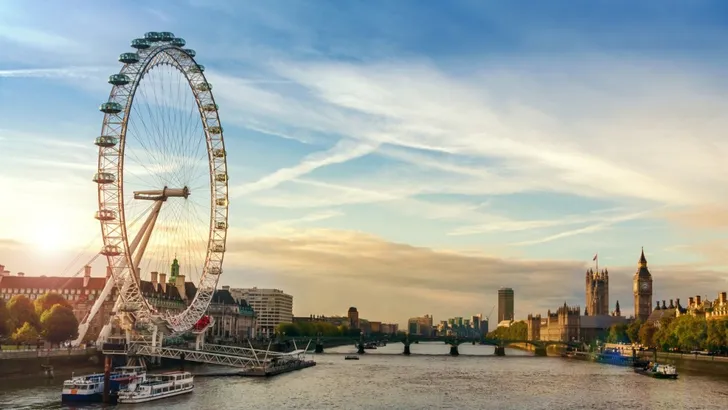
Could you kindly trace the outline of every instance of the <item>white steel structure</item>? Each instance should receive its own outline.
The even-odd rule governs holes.
[[[146,339],[149,335],[176,334],[190,330],[206,311],[222,272],[228,224],[228,176],[223,133],[211,85],[205,78],[204,67],[195,61],[195,51],[185,47],[185,41],[168,32],[151,32],[131,42],[134,52],[121,53],[119,60],[124,65],[118,74],[111,75],[108,81],[112,86],[108,101],[99,106],[104,115],[101,135],[94,140],[98,148],[98,169],[93,179],[98,186],[98,210],[95,218],[100,221],[104,244],[100,253],[106,257],[113,278],[79,329],[79,342],[105,297],[115,286],[119,293],[114,312],[119,326],[137,339]],[[152,272],[166,272],[172,259],[179,260],[179,272],[172,272],[170,287],[177,280],[196,282],[197,292],[184,311],[171,313],[159,310],[141,294],[141,280]],[[131,226],[134,219],[142,222],[139,228]],[[108,334],[111,325],[107,325],[101,333]]]

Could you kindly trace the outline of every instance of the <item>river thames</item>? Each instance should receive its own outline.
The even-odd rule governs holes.
[[[460,357],[448,357],[449,347],[441,343],[412,344],[412,356],[406,357],[400,354],[404,348],[398,342],[369,352],[356,361],[344,361],[344,354],[355,352],[354,346],[329,349],[326,354],[315,356],[318,366],[268,379],[254,379],[234,377],[195,377],[195,391],[191,394],[139,405],[145,409],[291,409],[316,409],[331,408],[354,409],[689,409],[724,409],[728,399],[728,378],[681,372],[679,380],[659,380],[635,374],[628,368],[554,358],[530,357],[527,352],[507,348],[505,357],[487,356],[493,354],[493,347],[460,345]],[[0,384],[0,409],[58,409],[73,408],[60,405],[60,390],[63,379],[71,375],[58,373],[52,381],[36,378],[3,380]],[[206,372],[205,366],[190,369],[195,373]],[[83,408],[102,408],[98,405]]]

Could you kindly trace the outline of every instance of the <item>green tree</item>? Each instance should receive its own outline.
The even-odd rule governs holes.
[[[711,320],[707,322],[706,348],[712,351],[715,350],[728,348],[728,319],[721,319],[717,320]]]
[[[39,330],[39,320],[32,302],[25,295],[15,295],[8,302],[7,307],[10,318],[10,322],[11,326],[10,330],[14,332],[16,330],[26,323],[27,323]]]
[[[60,294],[54,292],[50,292],[43,295],[34,301],[34,305],[36,313],[40,318],[44,312],[51,309],[54,305],[59,304],[65,307],[72,308],[69,302]]]
[[[57,344],[67,340],[76,338],[78,335],[78,321],[70,308],[57,303],[49,310],[45,311],[41,317],[41,324],[43,331],[43,335],[49,342]]]
[[[653,323],[647,322],[640,327],[639,332],[639,340],[642,345],[646,347],[652,347],[656,346],[656,340],[655,338],[657,330]]]
[[[0,339],[7,336],[11,333],[10,328],[10,322],[9,324],[10,318],[9,313],[7,309],[6,304],[4,299],[0,299]]]
[[[684,351],[688,351],[698,349],[705,347],[707,339],[707,324],[704,317],[698,317],[690,315],[682,315],[671,322],[671,328],[674,339],[677,341],[677,344],[673,344],[669,347],[677,347]]]
[[[488,333],[487,337],[490,339],[513,340],[526,340],[527,336],[527,325],[525,321],[520,321],[512,324],[508,327],[502,326],[497,328],[493,331]]]
[[[626,329],[626,335],[628,339],[631,343],[639,343],[640,339],[639,334],[640,329],[643,323],[639,320],[635,320],[629,324]]]
[[[613,343],[628,342],[629,340],[627,333],[627,325],[623,324],[613,324],[610,328],[607,336],[607,340],[609,343]]]
[[[31,344],[36,342],[39,336],[38,332],[34,326],[27,322],[26,322],[21,326],[12,334],[12,338],[16,343],[20,343]]]

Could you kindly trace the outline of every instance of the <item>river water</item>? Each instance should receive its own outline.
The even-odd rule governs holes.
[[[397,343],[369,351],[357,361],[344,361],[344,354],[355,352],[354,346],[329,349],[326,354],[316,356],[317,366],[268,379],[256,379],[233,377],[195,377],[195,391],[191,394],[139,405],[145,409],[312,409],[338,408],[347,409],[681,409],[724,409],[728,399],[728,377],[711,376],[681,372],[679,380],[659,380],[635,374],[628,368],[554,358],[532,357],[526,352],[506,348],[506,357],[493,357],[493,347],[485,346],[460,345],[460,357],[448,357],[449,347],[441,343],[412,344],[412,356],[402,356],[403,345]],[[60,387],[67,374],[57,374],[53,381],[36,378],[0,381],[0,409],[64,409],[60,402]],[[195,367],[192,371],[196,373],[207,371],[208,367]],[[97,405],[85,408],[101,408]]]

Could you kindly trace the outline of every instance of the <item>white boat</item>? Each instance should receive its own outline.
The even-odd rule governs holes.
[[[194,388],[193,375],[188,372],[175,371],[154,375],[147,375],[146,380],[139,383],[130,383],[126,388],[119,391],[118,396],[118,403],[142,403],[192,392]]]
[[[62,402],[101,402],[103,399],[104,373],[98,373],[94,374],[77,376],[64,381],[62,392]],[[140,382],[145,380],[146,375],[146,371],[143,367],[135,366],[116,367],[110,374],[110,383],[109,390],[112,395],[121,389],[125,388],[128,384],[134,381]]]

